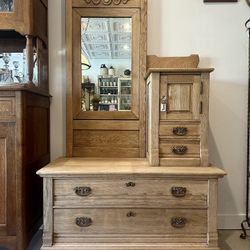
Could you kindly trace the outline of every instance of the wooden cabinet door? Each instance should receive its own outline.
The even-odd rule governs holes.
[[[161,75],[160,92],[160,120],[199,120],[200,116],[201,103],[200,102],[200,87],[201,83],[200,79],[200,75],[184,75],[177,74],[179,75],[170,74],[172,75]]]
[[[15,164],[15,151],[14,147],[15,129],[15,123],[1,122],[0,125],[0,188],[0,235],[15,235],[16,215],[16,185]]]

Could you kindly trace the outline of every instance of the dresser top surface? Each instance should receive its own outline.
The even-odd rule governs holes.
[[[38,171],[37,174],[44,177],[76,176],[93,175],[125,175],[123,174],[132,175],[163,175],[169,177],[175,176],[200,177],[212,178],[216,177],[219,178],[224,176],[226,174],[223,170],[213,166],[207,167],[169,167],[159,166],[161,167],[150,166],[147,159],[110,159],[99,158],[101,159],[93,158],[80,158],[74,157],[72,158],[60,158],[54,161]]]

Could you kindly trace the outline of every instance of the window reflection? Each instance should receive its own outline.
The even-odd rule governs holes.
[[[131,110],[132,83],[131,74],[132,26],[131,18],[84,18],[81,19],[81,47],[82,81],[81,85],[82,89],[82,111],[126,111]]]
[[[13,0],[0,0],[0,12],[12,12],[14,9],[14,5]]]

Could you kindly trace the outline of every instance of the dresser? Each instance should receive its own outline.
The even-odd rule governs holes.
[[[191,167],[150,167],[147,159],[99,159],[77,158],[60,158],[37,172],[44,179],[44,223],[43,250],[56,249],[96,249],[114,250],[123,249],[149,249],[153,250],[164,249],[205,249],[218,250],[217,239],[217,180],[225,175],[224,171],[212,166],[204,168]]]

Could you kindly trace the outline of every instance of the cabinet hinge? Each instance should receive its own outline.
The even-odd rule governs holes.
[[[201,100],[200,105],[200,114],[204,113],[203,112],[203,102]]]
[[[202,95],[204,90],[204,85],[202,81],[201,80],[200,91],[201,96]]]

